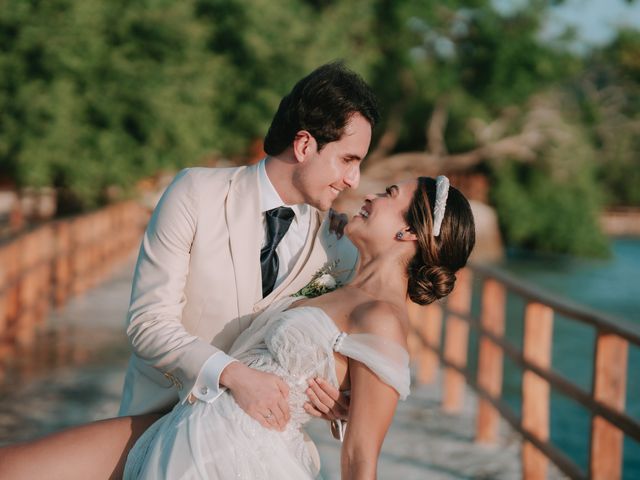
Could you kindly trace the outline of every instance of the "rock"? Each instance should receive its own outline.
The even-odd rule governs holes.
[[[481,202],[472,200],[470,203],[473,213],[476,227],[476,244],[471,256],[470,260],[477,263],[497,261],[503,258],[504,254],[504,248],[500,233],[496,211],[490,206]]]

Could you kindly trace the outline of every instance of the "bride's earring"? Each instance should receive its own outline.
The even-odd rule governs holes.
[[[396,239],[398,240],[402,240],[404,236],[404,232],[400,231],[398,231],[395,236]]]

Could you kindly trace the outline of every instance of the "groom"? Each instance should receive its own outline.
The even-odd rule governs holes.
[[[163,194],[144,235],[133,281],[127,331],[133,350],[125,381],[120,416],[169,410],[177,402],[213,401],[227,387],[240,407],[267,428],[282,429],[288,420],[287,386],[278,376],[248,368],[225,353],[238,335],[249,325],[253,317],[276,300],[294,293],[307,284],[318,270],[334,260],[339,260],[338,268],[348,276],[355,266],[356,254],[351,244],[331,234],[320,212],[327,210],[342,190],[358,186],[360,165],[367,152],[378,115],[374,94],[362,79],[338,62],[322,66],[298,82],[282,100],[266,136],[264,147],[268,157],[256,165],[236,168],[192,168],[181,171]]]

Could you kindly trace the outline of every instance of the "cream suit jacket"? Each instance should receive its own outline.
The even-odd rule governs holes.
[[[260,244],[262,221],[259,200],[258,165],[238,168],[192,168],[181,171],[164,193],[154,212],[144,235],[134,275],[127,331],[134,352],[128,366],[120,411],[120,415],[132,415],[166,410],[188,396],[204,363],[214,354],[221,350],[226,352],[239,334],[248,326],[255,315],[279,298],[294,293],[306,285],[320,268],[339,258],[343,282],[352,275],[357,259],[357,251],[345,237],[339,240],[328,232],[328,222],[323,222],[319,211],[314,209],[307,239],[296,265],[284,280],[270,295],[263,299],[261,293]]]

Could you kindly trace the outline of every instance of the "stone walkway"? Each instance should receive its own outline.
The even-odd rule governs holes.
[[[4,383],[0,387],[0,445],[28,439],[72,425],[116,415],[129,350],[124,331],[125,314],[128,302],[133,264],[132,260],[117,271],[109,281],[80,297],[73,299],[62,309],[51,314],[47,331],[33,348],[8,366]],[[467,392],[464,412],[455,416],[445,414],[439,408],[440,391],[436,386],[414,388],[407,401],[401,402],[383,448],[379,464],[379,478],[414,479],[519,479],[521,475],[519,457],[520,438],[503,423],[500,444],[490,447],[473,445],[473,437],[475,401],[471,392]],[[308,429],[320,452],[323,464],[322,473],[326,480],[339,479],[340,444],[330,436],[325,422],[313,421]],[[561,478],[553,471],[549,478]]]

